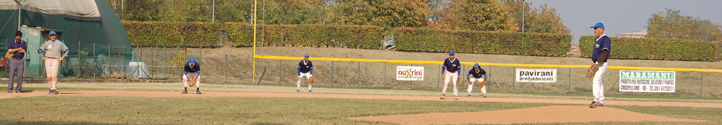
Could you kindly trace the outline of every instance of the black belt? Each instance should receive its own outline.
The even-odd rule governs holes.
[[[24,58],[19,57],[21,58],[17,57],[13,57],[12,59],[16,59],[21,60]]]

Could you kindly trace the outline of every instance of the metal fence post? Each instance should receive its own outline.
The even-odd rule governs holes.
[[[333,88],[334,78],[334,61],[331,61],[332,65],[331,70],[331,79],[332,77],[331,81],[331,85]]]
[[[515,69],[517,68],[513,67],[512,78],[513,83],[512,88],[513,88],[512,91],[513,93],[515,90],[515,77],[516,77],[514,73],[515,71],[516,73]]]
[[[82,42],[78,41],[78,55],[77,53],[78,57],[78,73],[77,77],[80,77],[80,74],[82,74],[81,67],[82,69],[82,60],[80,60],[80,55],[81,47],[80,43]],[[11,75],[13,75],[12,73]]]
[[[358,78],[357,84],[357,88],[360,87],[360,83],[361,79],[360,74],[360,62],[358,62],[358,65],[357,72],[358,70],[357,74]]]
[[[97,64],[98,64],[97,61],[97,56],[95,52],[96,52],[95,49],[96,51],[95,43],[93,43],[93,56],[96,58],[92,60],[94,60],[94,64],[97,65],[94,67],[98,67]],[[94,69],[93,72],[93,77],[96,77],[97,71],[97,69],[96,68],[92,68]]]
[[[124,45],[122,45],[122,56],[123,54],[122,59],[123,61],[121,65],[123,65],[121,71],[122,69],[124,79],[126,76],[127,78],[126,64],[125,66],[126,62],[126,58]]]
[[[228,64],[227,53],[225,56],[225,70],[226,68],[225,73],[225,82],[227,85],[228,81]]]
[[[168,47],[164,46],[163,53],[163,61],[162,62],[167,62],[166,57],[167,57],[166,54],[166,48]],[[165,74],[165,72],[167,69],[165,68],[168,68],[164,66],[165,63],[162,65],[160,66],[163,66],[162,69],[163,67],[162,74]]]
[[[112,77],[112,69],[111,71],[112,65],[112,61],[113,59],[111,55],[111,45],[112,44],[108,43],[108,58],[109,56],[108,71],[109,71],[108,74],[109,77]]]
[[[279,69],[278,67],[279,71],[279,86],[282,85],[282,70],[281,66],[282,64],[282,60],[279,60]]]
[[[571,68],[569,68],[569,77],[568,78],[569,80],[568,85],[569,83],[568,88],[568,92],[571,93]]]
[[[440,84],[441,74],[437,72],[438,79],[437,80],[437,90],[440,86]],[[442,67],[440,64],[438,69],[441,71],[442,70],[441,66]],[[444,72],[443,70],[442,72]]]
[[[700,72],[700,97],[703,97],[703,72]]]
[[[384,90],[386,87],[386,62],[384,62],[384,69],[383,67],[384,71],[384,75],[383,73],[384,80],[383,82],[384,86]]]

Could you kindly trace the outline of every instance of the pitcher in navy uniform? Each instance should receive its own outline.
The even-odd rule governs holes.
[[[309,55],[305,55],[304,58],[304,60],[300,61],[298,67],[297,88],[297,92],[300,92],[300,84],[303,77],[305,76],[309,81],[308,85],[309,92],[312,92],[312,81],[310,81],[313,77],[312,76],[313,70],[313,66],[312,62],[308,59],[309,57]]]
[[[449,58],[445,59],[442,69],[442,77],[444,77],[444,84],[442,92],[442,96],[441,99],[445,99],[445,96],[449,82],[451,81],[453,82],[454,100],[458,100],[457,96],[458,96],[457,82],[459,78],[460,74],[460,72],[461,66],[460,61],[456,58],[455,57],[455,53],[456,52],[452,51],[449,54]]]
[[[595,108],[598,106],[604,106],[604,102],[605,96],[604,96],[603,75],[607,69],[608,64],[607,61],[609,59],[611,50],[611,40],[604,33],[605,28],[603,24],[600,22],[591,27],[594,29],[595,35],[597,38],[595,41],[592,58],[593,64],[591,65],[598,65],[599,67],[598,71],[595,74],[593,78],[593,93],[594,99],[592,103],[590,104],[590,108]]]

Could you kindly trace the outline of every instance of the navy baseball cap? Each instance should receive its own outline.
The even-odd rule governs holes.
[[[57,35],[55,31],[53,30],[54,31],[50,31],[49,35]]]
[[[189,63],[194,64],[195,63],[195,59],[194,58],[190,58]]]
[[[304,58],[309,58],[309,55],[305,54],[307,55],[304,55]]]
[[[600,22],[597,23],[593,26],[589,28],[600,28],[605,29],[603,24]]]
[[[478,63],[475,63],[474,68],[479,68],[480,67]]]
[[[450,51],[449,54],[450,55],[455,55],[455,52],[454,51]]]

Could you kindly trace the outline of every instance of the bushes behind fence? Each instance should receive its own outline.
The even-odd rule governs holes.
[[[191,22],[160,22],[148,21],[144,22],[136,21],[122,21],[124,27],[133,46],[147,46],[188,47],[213,47],[217,46],[218,37],[220,34],[221,24],[217,23]]]
[[[610,38],[612,42],[611,54],[610,58],[623,59],[646,59],[669,60],[696,61],[714,61],[715,59],[717,46],[713,43],[709,42],[692,40],[676,39],[640,38]],[[584,57],[591,57],[596,37],[594,36],[582,36],[580,39],[580,48]]]
[[[428,28],[395,28],[395,44],[398,46],[399,50],[406,51],[429,52],[446,52],[453,51],[465,53],[507,54],[516,55],[547,56],[564,56],[569,51],[571,38],[570,35],[555,34],[535,33],[503,32],[469,31],[439,30]]]
[[[310,24],[308,25],[268,25],[258,26],[258,39],[255,41],[260,45],[269,46],[308,46],[317,47],[321,46],[336,47],[343,47],[369,49],[379,49],[381,46],[383,28],[375,26],[353,25],[330,25]],[[229,29],[234,30],[228,32],[229,39],[234,42],[234,46],[243,47],[252,46],[253,38],[253,30],[252,25],[240,23],[226,23]]]

